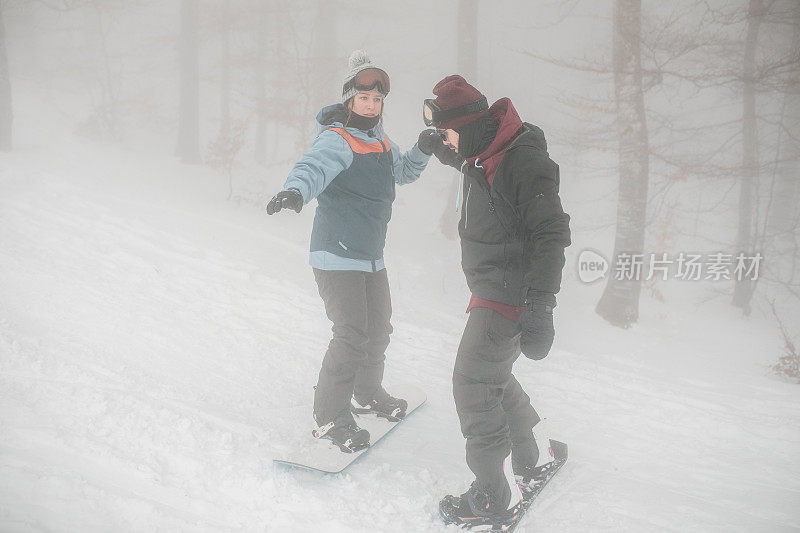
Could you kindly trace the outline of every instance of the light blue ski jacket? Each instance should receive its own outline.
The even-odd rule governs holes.
[[[322,108],[316,118],[318,133],[310,148],[294,166],[283,187],[299,189],[305,205],[316,198],[318,202],[311,238],[310,265],[321,270],[355,270],[375,272],[384,268],[383,253],[387,226],[390,218],[395,184],[402,185],[416,181],[430,159],[416,144],[403,154],[397,145],[386,136],[381,124],[368,131],[343,126],[345,111],[341,103]]]

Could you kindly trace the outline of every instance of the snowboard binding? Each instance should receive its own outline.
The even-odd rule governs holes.
[[[379,418],[383,418],[391,422],[399,422],[403,417],[404,413],[400,412],[399,410],[395,410],[391,413],[383,413],[372,410],[368,408],[356,408],[354,405],[351,409],[351,412],[356,415],[361,415],[372,414]]]
[[[408,404],[406,400],[392,397],[384,392],[384,397],[380,399],[374,399],[362,405],[353,398],[351,405],[351,413],[358,415],[373,414],[380,418],[384,418],[392,422],[398,422],[405,417],[408,408]]]
[[[364,449],[370,446],[370,436],[367,430],[359,428],[355,423],[343,424],[337,424],[331,422],[312,431],[312,436],[316,439],[328,439],[344,453],[353,453]]]
[[[568,457],[568,448],[566,444],[558,441],[550,440],[550,446],[554,460],[534,469],[539,476],[513,476],[522,494],[522,500],[513,508],[499,515],[483,516],[473,511],[467,500],[468,493],[460,496],[447,495],[439,504],[439,512],[445,524],[455,524],[472,532],[500,532],[511,533],[515,530],[525,514],[540,493],[566,462]]]
[[[495,515],[481,515],[474,513],[467,502],[466,495],[458,496],[448,495],[439,503],[439,513],[445,524],[455,524],[461,528],[476,532],[487,531],[510,531],[522,517],[523,512],[524,500],[519,503],[513,508],[501,514]]]

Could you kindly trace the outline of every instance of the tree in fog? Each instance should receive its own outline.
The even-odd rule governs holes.
[[[763,249],[764,254],[769,260],[762,279],[777,284],[776,293],[792,295],[796,299],[800,299],[800,1],[770,2],[763,14],[763,34],[775,36],[780,29],[791,28],[784,40],[777,41],[777,50],[771,50],[768,61],[762,61],[756,67],[756,89],[763,92],[776,104],[773,115],[759,116],[763,123],[761,130],[775,132],[769,142],[760,138],[756,153],[769,160],[758,162],[762,172],[761,202],[760,217],[756,217],[755,237],[757,246]]]
[[[789,46],[791,68],[783,84],[781,107],[778,123],[781,127],[778,132],[778,152],[776,156],[777,165],[774,171],[774,193],[768,221],[768,230],[782,241],[794,247],[798,245],[797,241],[800,210],[800,2],[791,2],[790,9],[785,19],[793,28],[791,42]]]
[[[791,123],[790,94],[797,91],[797,66],[800,59],[797,44],[787,46],[783,28],[798,24],[798,2],[748,0],[736,3],[712,4],[698,0],[679,7],[677,15],[667,17],[642,36],[650,56],[644,76],[656,85],[667,85],[674,95],[686,89],[701,97],[712,95],[717,105],[730,106],[734,116],[702,123],[690,119],[688,125],[678,126],[675,122],[676,113],[647,111],[660,125],[686,146],[675,148],[675,142],[653,150],[653,156],[677,175],[690,175],[693,181],[714,184],[710,206],[726,205],[729,192],[736,202],[732,212],[701,206],[702,199],[698,196],[696,217],[710,213],[721,223],[732,215],[736,230],[720,237],[701,227],[702,238],[716,246],[721,243],[734,258],[739,252],[750,258],[758,252],[769,256],[769,265],[775,268],[780,260],[774,244],[777,235],[773,215],[783,221],[783,233],[791,231],[795,200],[793,183],[797,177],[781,180],[792,152],[798,141],[797,122]],[[732,303],[749,313],[756,283],[746,276],[741,279],[734,277]],[[774,186],[768,181],[769,174],[773,175]],[[685,206],[678,208],[691,215]]]
[[[629,258],[643,252],[644,243],[649,172],[649,156],[648,133],[645,114],[641,59],[641,0],[615,0],[613,26],[613,56],[617,130],[619,142],[619,188],[615,244],[611,272],[604,292],[595,310],[612,324],[627,327],[637,320],[641,280],[634,269],[626,269],[631,275],[616,275],[617,269],[622,266],[617,262],[624,256]]]
[[[739,100],[741,119],[732,123],[739,128],[728,140],[713,148],[713,152],[724,153],[731,140],[738,140],[729,161],[702,173],[735,179],[738,195],[736,210],[736,234],[729,237],[734,251],[750,256],[760,253],[768,258],[766,279],[780,282],[798,297],[798,283],[793,281],[793,273],[789,280],[778,280],[782,258],[788,258],[793,266],[800,260],[800,254],[794,242],[787,250],[786,243],[798,230],[796,186],[797,175],[790,170],[797,160],[798,129],[797,112],[792,110],[792,96],[798,93],[798,66],[800,59],[797,30],[800,14],[797,2],[750,0],[737,7],[704,5],[711,16],[711,20],[725,31],[732,29],[741,34],[727,42],[708,42],[703,48],[706,62],[714,68],[683,75],[686,79],[704,88],[730,90]],[[734,279],[733,304],[749,314],[757,282],[747,277]],[[782,30],[788,26],[793,28],[793,37]]]
[[[10,75],[7,58],[5,28],[3,18],[3,0],[0,0],[0,150],[5,151],[10,151],[12,147],[12,125],[13,121],[12,102]]]
[[[798,72],[800,53],[796,39],[791,46],[784,30],[792,27],[797,38],[799,2],[778,0],[712,4],[699,0],[687,0],[675,5],[648,4],[648,10],[642,14],[641,53],[642,89],[652,96],[645,107],[650,169],[647,210],[642,226],[658,251],[666,251],[678,237],[687,237],[692,246],[729,253],[734,258],[739,251],[750,258],[757,252],[768,256],[759,278],[777,276],[767,271],[790,258],[792,275],[782,272],[779,283],[793,291],[800,289],[793,273],[800,264],[800,243],[795,242],[798,229],[797,147],[800,143],[797,114],[792,105],[799,91]],[[609,109],[602,97],[588,95],[577,98],[561,98],[583,115],[593,113],[592,119],[582,121],[576,147],[593,149],[607,145],[608,116],[616,120],[620,132],[624,131],[619,113],[622,108]],[[602,61],[553,59],[528,52],[532,56],[560,66],[601,75],[614,74],[616,83],[620,74]],[[743,282],[732,281],[736,288],[733,303],[748,311],[756,285],[745,277]],[[726,111],[721,117],[702,107],[708,103]],[[618,221],[636,213],[624,210],[624,203],[619,204]],[[734,223],[727,234],[719,235],[719,230]],[[647,285],[658,298],[654,280]],[[614,255],[621,251],[618,232]]]
[[[228,201],[233,197],[233,185],[234,171],[239,153],[244,145],[248,120],[234,119],[231,112],[231,90],[234,67],[239,66],[240,61],[231,50],[231,36],[232,30],[237,32],[241,29],[238,24],[241,19],[242,12],[234,9],[229,0],[225,0],[212,8],[206,13],[210,18],[213,31],[219,35],[220,47],[220,54],[217,69],[219,76],[219,127],[217,136],[209,145],[204,156],[206,164],[223,171],[228,179]]]
[[[254,18],[257,22],[255,33],[255,49],[253,70],[255,79],[255,110],[256,128],[254,153],[256,162],[264,165],[267,161],[267,127],[268,123],[267,116],[267,85],[269,49],[270,24],[276,15],[271,14],[272,2],[263,1],[259,6]]]
[[[218,12],[219,16],[218,21],[221,47],[219,68],[220,70],[220,133],[221,135],[229,129],[231,117],[230,108],[231,84],[231,64],[232,60],[230,48],[230,40],[232,21],[232,13],[230,0],[224,0]]]
[[[742,103],[743,108],[742,119],[742,161],[740,183],[739,216],[737,239],[737,250],[752,255],[754,246],[753,215],[754,207],[757,200],[756,189],[759,171],[758,156],[758,128],[756,112],[756,51],[759,31],[764,13],[764,5],[762,0],[749,0],[746,36],[744,48],[742,71],[743,92]],[[734,305],[743,308],[748,314],[754,285],[750,279],[735,280],[733,300]]]
[[[342,73],[345,69],[346,61],[338,53],[339,38],[338,33],[338,12],[341,6],[331,1],[317,2],[312,35],[311,52],[305,62],[304,75],[308,98],[306,102],[306,114],[313,118],[320,109],[324,106],[340,100],[342,83]],[[308,141],[307,131],[300,146],[305,147]],[[302,123],[309,124],[309,120],[307,116]],[[338,97],[335,101],[331,99]]]
[[[582,120],[577,149],[586,148],[592,149],[601,148],[615,142],[617,154],[618,191],[614,248],[610,272],[604,291],[596,307],[596,312],[613,325],[626,328],[638,320],[640,296],[645,265],[637,266],[643,253],[646,232],[650,163],[650,148],[644,96],[645,90],[642,62],[642,17],[641,0],[615,0],[613,7],[612,40],[612,64],[608,65],[605,61],[567,60],[543,56],[535,51],[522,51],[526,55],[562,67],[584,72],[613,77],[614,105],[608,106],[608,100],[595,94],[573,97],[566,96],[561,99],[583,114],[588,112],[595,115],[593,120]],[[615,139],[608,136],[616,127]],[[598,121],[597,113],[601,113],[603,119]]]
[[[458,12],[457,50],[458,54],[457,63],[458,73],[468,80],[477,82],[478,24],[478,0],[459,0]]]
[[[198,0],[181,0],[180,15],[179,59],[180,83],[179,125],[176,155],[180,157],[184,163],[200,163],[199,126],[199,64],[198,41]]]
[[[257,5],[256,10],[250,18],[255,24],[253,30],[255,34],[253,50],[249,64],[254,77],[254,87],[255,93],[252,99],[252,110],[255,120],[255,161],[262,164],[267,163],[269,154],[274,156],[279,147],[279,143],[284,134],[277,131],[287,128],[304,130],[309,121],[307,116],[300,117],[297,109],[295,89],[300,83],[297,77],[297,64],[300,59],[297,35],[293,33],[292,13],[294,6],[281,0],[264,0]],[[294,50],[294,58],[290,50]]]

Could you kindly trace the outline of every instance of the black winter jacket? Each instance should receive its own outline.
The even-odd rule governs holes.
[[[563,210],[559,195],[559,167],[549,157],[543,132],[539,127],[523,122],[523,130],[510,144],[495,172],[491,186],[480,168],[464,165],[462,214],[459,226],[462,249],[462,265],[469,288],[475,296],[514,306],[522,305],[529,290],[555,294],[559,291],[564,263],[564,248],[571,245],[569,223],[570,218]]]

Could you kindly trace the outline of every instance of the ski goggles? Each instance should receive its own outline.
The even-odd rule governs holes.
[[[488,103],[485,97],[474,102],[444,110],[439,107],[433,99],[425,99],[423,103],[423,118],[424,122],[427,127],[437,127],[444,122],[458,117],[482,112],[488,109]]]
[[[345,83],[343,90],[344,94],[352,90],[361,91],[368,91],[375,90],[385,96],[390,92],[390,82],[388,74],[382,70],[374,67],[362,70],[357,73],[354,78]]]

